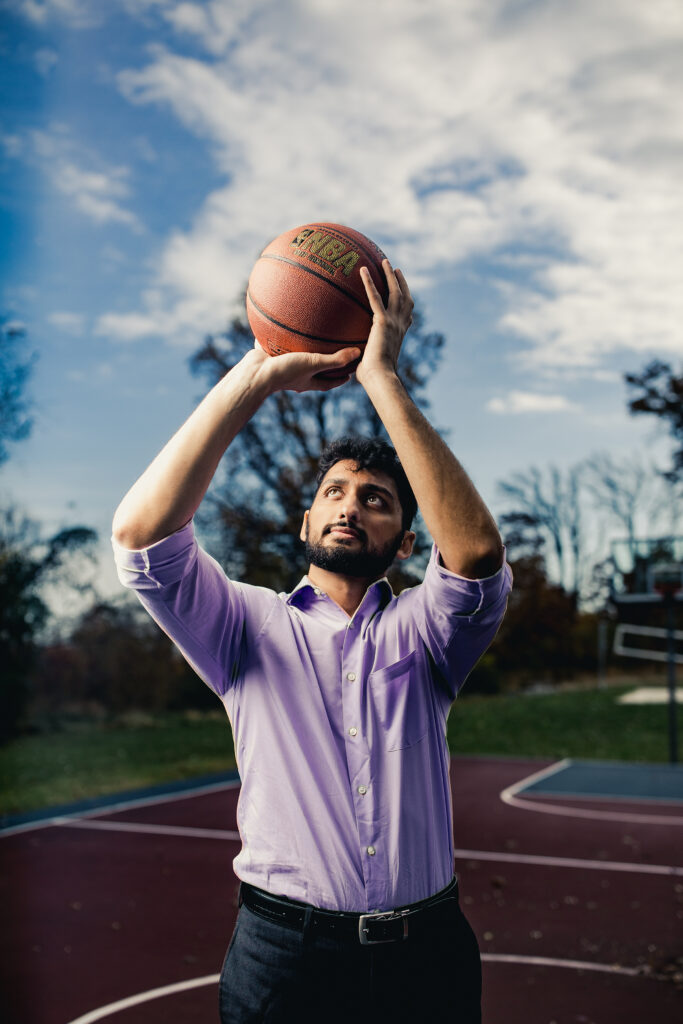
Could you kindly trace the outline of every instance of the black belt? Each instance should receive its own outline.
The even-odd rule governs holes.
[[[458,899],[456,877],[447,887],[427,899],[394,910],[372,913],[355,913],[324,910],[280,896],[276,896],[243,882],[240,886],[240,902],[256,914],[270,921],[284,924],[302,931],[306,927],[321,935],[352,939],[363,945],[401,941],[411,936],[427,931],[433,923],[436,912],[444,909],[445,905]]]

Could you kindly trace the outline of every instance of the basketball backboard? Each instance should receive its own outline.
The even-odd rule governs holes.
[[[661,538],[649,538],[619,539],[611,543],[614,572],[612,579],[611,597],[616,605],[656,605],[662,603],[664,591],[676,600],[683,600],[683,537],[665,537]]]

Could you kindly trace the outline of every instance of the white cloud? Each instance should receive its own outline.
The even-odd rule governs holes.
[[[239,292],[261,245],[284,229],[318,218],[349,223],[377,238],[409,273],[411,284],[448,283],[468,259],[500,260],[500,281],[515,258],[520,278],[506,289],[500,327],[523,339],[523,365],[537,373],[575,368],[601,373],[614,352],[681,352],[683,249],[683,148],[676,131],[683,119],[683,66],[677,53],[683,36],[683,7],[669,0],[623,0],[606,8],[585,0],[519,6],[499,0],[431,3],[301,0],[283,6],[273,0],[204,3],[165,4],[164,15],[178,32],[204,44],[206,59],[192,58],[155,46],[145,67],[119,74],[121,92],[134,104],[163,104],[195,135],[209,142],[227,184],[208,197],[189,230],[172,232],[158,261],[154,300],[129,315],[118,313],[101,322],[128,339],[150,330],[193,343],[198,330],[213,330],[224,323],[226,304]]]
[[[151,314],[121,314],[111,313],[105,314],[99,318],[95,331],[97,335],[116,338],[123,341],[134,341],[142,338],[154,336],[164,332],[164,315],[157,310],[157,315]]]
[[[16,5],[17,11],[36,25],[42,25],[53,18],[66,20],[76,27],[86,27],[96,23],[99,19],[97,5],[90,0],[35,0],[20,0]]]
[[[557,413],[578,411],[579,407],[561,395],[556,395],[517,391],[513,390],[503,397],[492,398],[486,404],[487,411],[500,415],[534,413]]]
[[[59,56],[55,51],[48,48],[41,48],[34,53],[33,58],[34,64],[40,75],[46,77],[59,61]]]
[[[0,136],[0,141],[8,157],[13,158],[20,158],[24,151],[24,141],[20,135],[14,134],[7,134]]]
[[[73,142],[68,132],[62,126],[53,126],[49,131],[37,130],[29,134],[31,149],[29,159],[36,160],[54,187],[71,201],[80,212],[99,225],[111,223],[122,223],[137,231],[142,230],[141,222],[135,213],[123,201],[131,197],[127,180],[130,172],[123,166],[107,166],[100,160]],[[90,168],[86,169],[83,164],[89,164]]]
[[[128,196],[129,190],[125,182],[126,171],[122,168],[114,168],[106,172],[86,171],[72,163],[64,161],[58,164],[52,171],[53,182],[60,191],[73,199],[78,209],[97,223],[119,222],[138,228],[139,222],[136,216],[118,201]]]
[[[63,311],[55,311],[47,316],[48,323],[60,330],[73,335],[78,336],[82,334],[85,326],[85,318],[83,314],[79,313]]]

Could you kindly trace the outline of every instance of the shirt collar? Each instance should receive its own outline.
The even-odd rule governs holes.
[[[325,592],[313,584],[306,574],[290,594],[286,595],[285,602],[299,607],[309,603],[317,598],[326,596]],[[360,605],[365,603],[373,592],[377,595],[377,607],[385,607],[394,596],[389,581],[386,576],[369,585]]]

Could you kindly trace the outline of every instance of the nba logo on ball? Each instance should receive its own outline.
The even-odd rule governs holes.
[[[338,224],[314,223],[301,226],[278,236],[263,250],[250,275],[247,293],[247,313],[251,328],[263,349],[272,356],[294,351],[331,353],[346,347],[364,347],[371,328],[373,317],[359,270],[366,265],[384,302],[387,297],[387,285],[381,264],[385,256],[376,244],[359,232]]]

